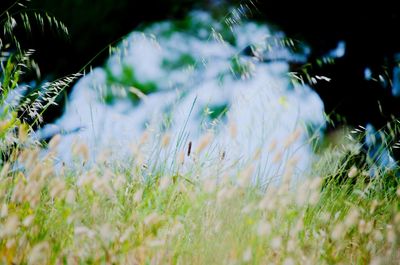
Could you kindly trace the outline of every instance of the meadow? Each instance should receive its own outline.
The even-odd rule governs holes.
[[[251,168],[245,168],[234,175],[217,175],[213,178],[202,178],[202,163],[186,156],[180,163],[194,163],[188,173],[163,174],[133,159],[125,162],[109,162],[107,156],[89,166],[84,164],[88,151],[83,143],[76,147],[76,165],[54,169],[54,157],[51,151],[57,144],[57,137],[50,142],[50,151],[44,158],[36,146],[14,149],[13,157],[24,170],[13,168],[12,160],[2,165],[0,186],[1,202],[0,256],[2,264],[286,264],[396,264],[399,259],[400,214],[399,209],[400,188],[382,175],[370,180],[368,175],[354,167],[347,171],[332,165],[332,157],[319,161],[313,178],[307,179],[294,188],[284,184],[261,189],[250,182]],[[339,185],[333,176],[339,174],[341,169],[346,173],[347,180]],[[225,161],[215,161],[222,165]]]

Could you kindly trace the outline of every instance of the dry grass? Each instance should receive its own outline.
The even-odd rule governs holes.
[[[264,192],[247,181],[250,173],[245,170],[237,171],[236,176],[222,174],[202,179],[200,166],[193,166],[194,171],[161,174],[150,166],[143,167],[142,162],[133,160],[107,163],[107,158],[93,164],[81,166],[88,150],[81,144],[75,150],[77,164],[56,169],[53,150],[58,144],[54,138],[46,155],[40,155],[40,150],[35,146],[15,150],[18,163],[3,165],[0,178],[0,261],[5,264],[219,264],[395,264],[399,258],[400,221],[399,204],[400,189],[386,185],[382,177],[366,183],[360,176],[356,184],[339,186],[330,181],[322,188],[323,179],[318,177],[306,180],[293,190],[289,185],[271,186]],[[200,158],[194,162],[187,159],[183,163],[200,163]]]
[[[400,259],[400,189],[397,182],[389,182],[384,173],[368,182],[358,168],[351,167],[349,172],[338,164],[337,151],[328,151],[323,159],[316,164],[313,178],[306,178],[294,188],[291,184],[292,172],[288,167],[281,186],[270,186],[265,190],[251,183],[252,163],[226,171],[225,153],[216,161],[207,161],[217,170],[213,171],[203,163],[204,155],[213,138],[206,134],[201,142],[192,148],[184,147],[174,152],[175,167],[168,171],[169,165],[146,163],[151,155],[140,149],[141,142],[125,161],[114,160],[112,153],[104,155],[94,163],[88,163],[89,151],[83,143],[72,147],[75,158],[74,164],[64,165],[59,163],[55,152],[59,139],[54,137],[45,151],[30,139],[31,129],[16,116],[17,111],[26,110],[36,119],[40,119],[42,109],[53,103],[56,95],[78,76],[74,75],[49,84],[46,90],[31,101],[14,109],[1,108],[0,134],[0,264],[286,264],[397,264]],[[12,57],[5,56],[1,61],[2,94],[0,104],[2,108],[9,92],[14,89],[24,66],[16,63]],[[325,178],[338,175],[348,175],[353,182],[340,185]],[[4,12],[8,32],[12,37],[13,18]],[[160,137],[160,150],[169,145],[171,135]],[[240,20],[240,12],[226,20],[228,26]],[[18,59],[28,63],[29,54]],[[29,29],[29,18],[22,18]],[[54,19],[48,18],[50,24],[57,24]],[[45,17],[37,18],[43,25]],[[63,25],[58,24],[62,31],[67,31]],[[288,139],[288,146],[294,140]]]

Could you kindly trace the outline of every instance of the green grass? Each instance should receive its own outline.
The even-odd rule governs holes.
[[[312,178],[305,177],[298,185],[290,185],[290,176],[286,176],[282,186],[270,186],[266,189],[250,184],[252,164],[236,168],[221,158],[216,161],[204,161],[211,136],[206,138],[189,157],[183,152],[184,136],[181,132],[176,150],[167,150],[167,137],[159,137],[158,149],[149,154],[140,149],[141,142],[132,155],[123,161],[115,159],[113,154],[99,159],[94,163],[87,162],[88,148],[83,144],[74,145],[75,163],[61,166],[56,159],[57,136],[50,142],[45,151],[29,137],[33,129],[16,114],[26,110],[36,120],[51,101],[38,97],[22,106],[1,108],[0,121],[0,264],[286,264],[397,264],[400,259],[400,190],[398,180],[385,171],[371,180],[364,175],[365,169],[353,162],[354,156],[345,157],[353,147],[351,143],[345,143],[344,153],[335,148],[320,151],[321,158],[315,165]],[[15,88],[22,70],[21,63],[29,62],[29,56],[18,50],[18,56],[10,56],[1,66],[0,79],[2,83],[1,107],[9,92]],[[51,83],[47,88],[52,97],[60,93],[77,75]],[[221,117],[225,112],[225,106],[212,106],[209,110],[210,118]],[[133,72],[127,71],[120,81],[125,85],[135,85],[136,79]],[[232,65],[234,74],[242,75],[247,66],[233,60]],[[158,159],[157,154],[175,153],[172,166],[168,160]],[[145,84],[145,87],[136,87],[143,92],[153,93],[153,84]],[[29,108],[34,102],[43,105],[39,110]],[[12,25],[12,19],[7,13],[6,20]],[[12,26],[6,28],[12,37]],[[152,158],[154,163],[144,164]],[[337,175],[342,179],[338,184]]]
[[[382,177],[366,182],[360,175],[355,184],[343,184],[339,186],[330,180],[322,189],[323,178],[308,178],[294,190],[288,186],[270,187],[265,191],[234,179],[249,178],[244,173],[229,177],[220,175],[202,178],[200,168],[200,177],[195,178],[193,171],[160,174],[156,171],[144,172],[141,162],[102,161],[83,168],[81,163],[58,170],[53,168],[54,158],[51,154],[41,159],[36,148],[19,150],[19,163],[25,170],[14,170],[6,165],[2,167],[0,179],[0,261],[5,264],[221,264],[396,264],[400,254],[400,199],[400,191],[396,183],[390,186]],[[85,145],[76,152],[78,162],[86,156]],[[56,144],[56,139],[52,144],[52,149]],[[187,157],[185,163],[191,163]]]

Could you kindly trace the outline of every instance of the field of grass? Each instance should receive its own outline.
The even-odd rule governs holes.
[[[252,183],[253,169],[251,160],[248,165],[228,165],[222,156],[208,161],[204,146],[188,154],[183,152],[170,156],[174,166],[170,167],[170,160],[159,160],[153,165],[154,153],[168,153],[163,143],[168,138],[160,136],[157,150],[149,153],[141,149],[141,142],[132,152],[132,156],[119,160],[111,153],[105,153],[94,162],[89,160],[89,148],[82,142],[73,146],[74,162],[65,164],[58,160],[56,149],[60,139],[56,135],[47,146],[33,141],[34,127],[40,123],[42,113],[71,82],[78,78],[78,74],[50,83],[43,92],[35,91],[27,98],[14,106],[8,102],[9,97],[18,87],[20,77],[29,68],[36,69],[29,57],[31,53],[21,50],[12,32],[17,22],[5,11],[0,16],[5,22],[0,40],[1,61],[0,82],[1,86],[0,103],[0,264],[285,264],[398,264],[400,259],[400,193],[399,178],[391,176],[393,172],[376,172],[372,179],[369,169],[355,162],[347,151],[354,149],[351,143],[344,143],[341,148],[324,149],[311,174],[296,182],[292,182],[294,162],[288,163],[280,185],[259,185]],[[67,32],[66,27],[47,15],[34,17],[41,23],[47,19],[51,25],[59,25],[61,31]],[[25,26],[30,26],[26,13],[22,18]],[[21,112],[32,119],[22,119]]]
[[[82,144],[75,148],[76,161],[74,165],[54,168],[55,158],[53,151],[57,144],[57,138],[50,142],[50,152],[43,156],[36,146],[15,149],[13,155],[18,162],[18,168],[9,164],[2,165],[0,176],[0,263],[5,264],[286,264],[396,264],[400,258],[400,188],[380,176],[368,182],[364,173],[353,168],[347,173],[350,180],[357,180],[339,185],[332,179],[328,180],[321,174],[330,175],[335,174],[332,164],[331,158],[319,161],[316,165],[316,177],[308,178],[295,187],[284,184],[263,189],[250,183],[251,170],[245,169],[229,175],[215,173],[215,178],[203,178],[200,160],[187,157],[179,163],[193,163],[193,167],[185,172],[165,173],[135,160],[111,161],[107,156],[92,164],[85,164],[86,146]]]

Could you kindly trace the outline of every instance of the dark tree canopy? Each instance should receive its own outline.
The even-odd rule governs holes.
[[[303,41],[311,46],[312,52],[309,60],[312,64],[311,74],[328,76],[333,79],[328,83],[320,82],[313,86],[322,98],[328,113],[335,111],[345,117],[349,123],[364,125],[368,122],[372,122],[375,126],[380,127],[390,119],[391,113],[399,117],[399,100],[392,96],[390,83],[393,78],[393,67],[399,63],[396,59],[396,54],[400,53],[400,40],[398,36],[400,25],[400,12],[394,1],[382,1],[355,3],[341,0],[315,3],[307,1],[259,1],[260,18],[276,24],[286,32],[289,36]],[[334,64],[319,67],[314,63],[320,58],[336,47],[339,41],[344,41],[346,48],[345,56],[336,60]],[[365,80],[365,72],[366,68],[371,70],[373,80]],[[383,78],[384,82],[377,82],[379,75]]]

